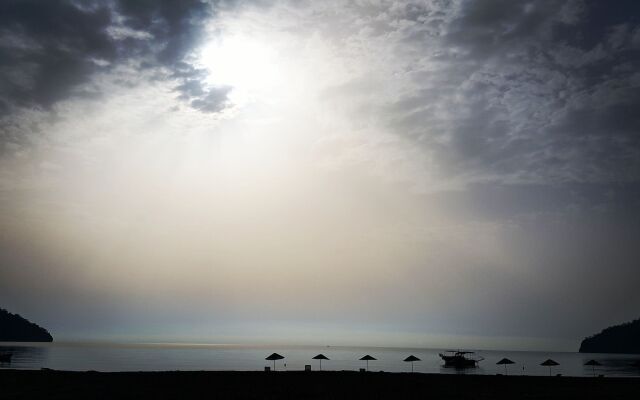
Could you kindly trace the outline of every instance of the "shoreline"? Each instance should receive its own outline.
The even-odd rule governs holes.
[[[274,372],[252,371],[175,371],[141,372],[81,372],[50,370],[26,370],[4,369],[0,371],[0,399],[37,398],[70,399],[103,398],[167,399],[172,398],[204,398],[203,394],[216,398],[260,399],[301,398],[326,399],[342,398],[393,399],[397,398],[426,397],[476,399],[564,399],[607,398],[626,399],[636,398],[640,391],[640,378],[628,377],[561,377],[485,375],[463,375],[408,373],[340,371],[280,371]]]

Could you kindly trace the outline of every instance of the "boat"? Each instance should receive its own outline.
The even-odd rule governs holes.
[[[483,357],[475,355],[475,352],[471,351],[450,350],[443,353],[439,353],[439,356],[445,361],[444,367],[463,368],[474,368],[478,366],[478,363],[484,359]]]
[[[10,353],[0,353],[0,362],[11,362],[12,356],[12,354]]]

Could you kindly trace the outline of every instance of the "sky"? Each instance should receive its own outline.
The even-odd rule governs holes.
[[[0,306],[47,327],[57,340],[184,341],[215,343],[274,343],[554,350],[577,350],[581,339],[611,325],[637,318],[640,307],[640,53],[640,3],[632,0],[596,1],[427,0],[423,1],[231,1],[8,0],[0,2]]]

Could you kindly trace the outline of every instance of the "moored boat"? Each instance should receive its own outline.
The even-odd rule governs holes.
[[[477,367],[478,363],[484,359],[483,357],[475,355],[475,353],[471,351],[457,351],[451,350],[438,354],[445,362],[444,367],[463,368],[472,368]]]

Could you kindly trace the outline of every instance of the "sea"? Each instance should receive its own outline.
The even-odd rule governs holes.
[[[476,355],[484,358],[477,368],[463,369],[445,368],[438,354],[444,350],[418,348],[283,346],[210,344],[142,343],[4,343],[0,344],[0,354],[12,353],[11,362],[0,362],[0,369],[38,369],[47,368],[56,370],[113,372],[118,371],[174,371],[225,370],[248,371],[263,370],[267,366],[274,367],[273,362],[264,359],[275,351],[286,358],[275,362],[275,369],[279,371],[304,370],[307,364],[313,370],[320,370],[320,362],[311,358],[320,353],[330,358],[322,362],[322,370],[357,370],[368,367],[366,362],[358,359],[368,354],[377,359],[368,363],[369,371],[412,372],[412,363],[402,361],[411,354],[422,360],[413,363],[413,373],[472,374],[493,375],[497,374],[546,376],[560,374],[564,376],[585,376],[602,375],[612,377],[640,377],[640,367],[634,366],[640,359],[640,355],[608,354],[593,354],[570,352],[545,352],[485,350],[477,351]],[[560,364],[551,368],[539,365],[547,359],[552,359]],[[504,357],[515,363],[506,367],[495,364]],[[594,368],[583,365],[592,358],[603,365]]]

